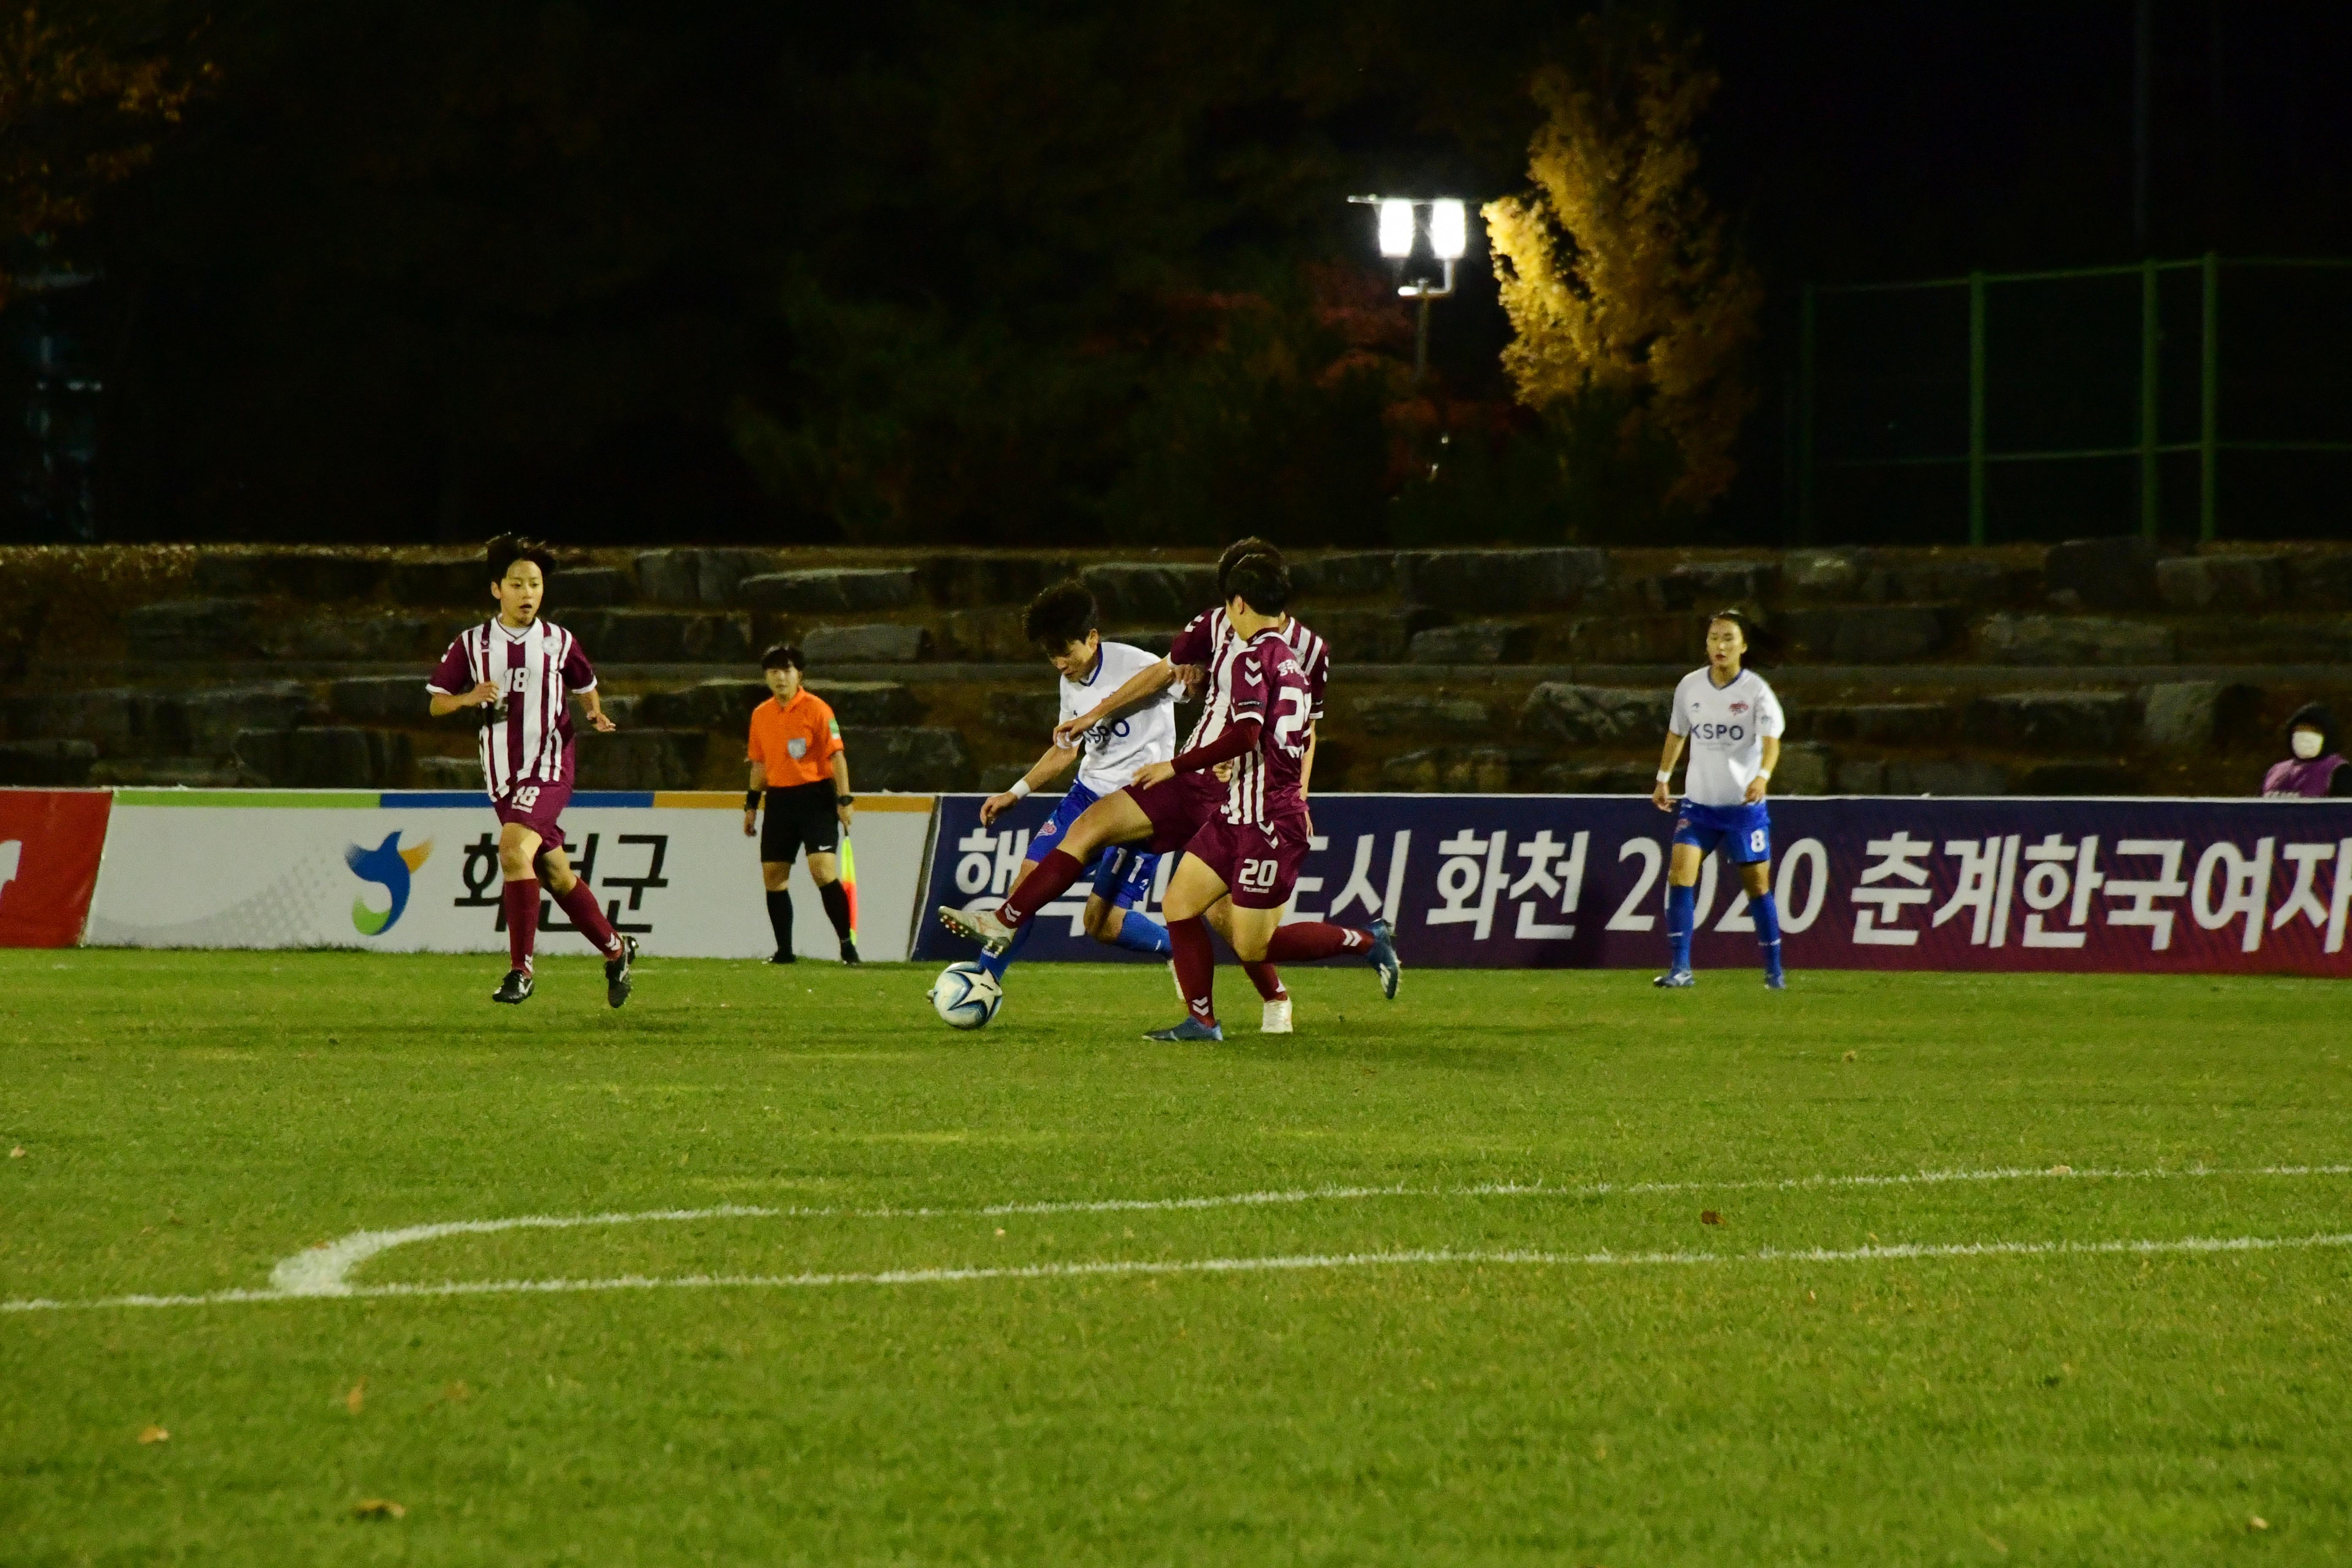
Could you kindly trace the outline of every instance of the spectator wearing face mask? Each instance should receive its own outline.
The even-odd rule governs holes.
[[[2291,755],[2269,768],[2263,785],[2265,797],[2295,798],[2352,798],[2352,765],[2339,752],[2339,730],[2333,712],[2322,702],[2306,703],[2291,717],[2285,727]]]

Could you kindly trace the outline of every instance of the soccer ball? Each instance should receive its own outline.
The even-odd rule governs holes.
[[[995,1016],[1003,997],[997,979],[977,963],[967,961],[952,963],[940,973],[928,994],[940,1018],[954,1029],[973,1030],[985,1026]]]

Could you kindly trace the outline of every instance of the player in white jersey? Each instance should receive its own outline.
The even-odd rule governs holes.
[[[427,683],[430,710],[437,718],[471,707],[480,713],[479,749],[488,793],[501,826],[502,916],[509,939],[511,967],[492,1000],[519,1005],[531,995],[541,883],[605,958],[609,1005],[620,1007],[630,994],[635,940],[616,933],[591,891],[570,869],[560,816],[573,789],[575,735],[570,704],[577,697],[594,729],[609,733],[617,726],[602,711],[593,668],[574,637],[540,616],[551,555],[543,545],[503,535],[487,546],[487,575],[499,615],[457,635]]]
[[[1066,745],[1058,731],[1045,754],[1011,789],[991,796],[981,807],[983,826],[1076,763],[1078,774],[1052,816],[1034,835],[1017,884],[1063,842],[1070,825],[1100,797],[1124,788],[1142,767],[1175,755],[1175,692],[1171,689],[1130,714],[1087,728]],[[1095,595],[1073,580],[1047,588],[1026,607],[1024,631],[1059,675],[1060,721],[1068,721],[1092,708],[1098,697],[1159,660],[1143,648],[1101,639]],[[1147,900],[1160,858],[1142,847],[1111,845],[1092,859],[1093,885],[1082,915],[1084,929],[1097,941],[1132,952],[1165,957],[1170,949],[1166,930],[1136,907]],[[1026,924],[1003,950],[984,951],[978,962],[999,980],[1028,939]]]
[[[942,908],[938,914],[946,928],[993,950],[1004,948],[1034,910],[1074,883],[1089,859],[1106,846],[1136,845],[1163,854],[1180,851],[1224,801],[1223,781],[1208,773],[1186,773],[1145,787],[1131,785],[1097,802],[1070,825],[1058,849],[1038,863],[1037,873],[993,911]],[[1209,700],[1184,749],[1194,750],[1221,735],[1226,723],[1223,667],[1244,648],[1223,605],[1227,577],[1239,562],[1255,554],[1279,560],[1279,552],[1263,540],[1248,537],[1228,547],[1216,564],[1221,606],[1200,614],[1175,637],[1170,656],[1148,667],[1080,715],[1056,727],[1055,742],[1071,747],[1085,731],[1138,710],[1179,686],[1206,684]],[[1311,720],[1319,719],[1329,658],[1323,640],[1285,613],[1281,633],[1307,680],[1313,700]],[[1263,1033],[1291,1033],[1290,998],[1274,964],[1258,961],[1242,965],[1264,1001]],[[1210,912],[1210,924],[1222,931],[1232,917],[1222,901]],[[1301,791],[1311,773],[1316,742],[1309,729]]]
[[[1770,881],[1770,833],[1765,795],[1780,752],[1786,721],[1777,696],[1759,674],[1742,667],[1748,649],[1746,623],[1736,611],[1725,611],[1710,619],[1706,638],[1709,665],[1685,677],[1677,686],[1652,800],[1661,811],[1678,811],[1668,876],[1667,928],[1671,950],[1670,972],[1653,982],[1661,987],[1684,988],[1695,984],[1690,958],[1697,882],[1706,857],[1718,849],[1738,871],[1763,954],[1768,987],[1784,988],[1780,920]],[[1672,773],[1687,744],[1689,752],[1684,795],[1678,805],[1667,793]]]

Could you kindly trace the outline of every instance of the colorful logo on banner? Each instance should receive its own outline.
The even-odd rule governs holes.
[[[390,897],[390,909],[380,912],[370,908],[364,893],[354,900],[352,923],[363,935],[377,936],[397,923],[409,900],[413,874],[423,867],[432,851],[432,840],[404,850],[399,847],[400,833],[395,829],[373,851],[352,844],[345,851],[346,865],[362,881],[383,886]]]

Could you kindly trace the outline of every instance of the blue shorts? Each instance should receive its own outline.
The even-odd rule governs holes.
[[[1138,846],[1113,846],[1101,850],[1091,866],[1093,896],[1108,900],[1116,907],[1124,910],[1146,902],[1160,858]],[[1083,784],[1074,784],[1048,819],[1033,836],[1026,856],[1027,862],[1035,863],[1055,849],[1070,825],[1099,797]]]
[[[1679,806],[1673,843],[1695,847],[1703,856],[1713,853],[1720,847],[1726,859],[1737,866],[1768,861],[1771,856],[1769,812],[1764,804],[1711,807],[1685,800]]]

